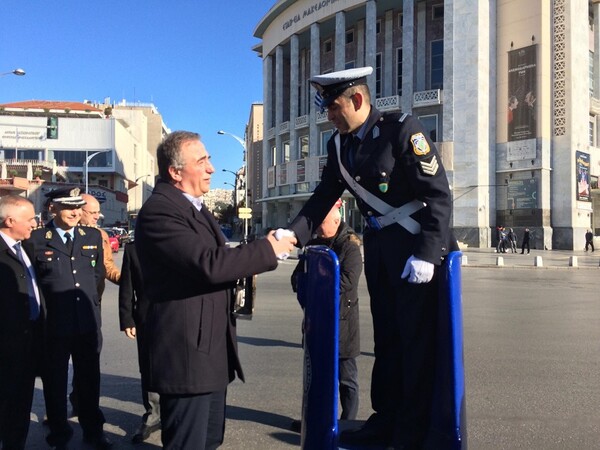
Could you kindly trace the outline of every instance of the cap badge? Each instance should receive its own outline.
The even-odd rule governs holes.
[[[423,133],[419,132],[412,135],[410,139],[413,146],[413,150],[416,155],[421,156],[428,154],[430,152],[430,148],[425,137]]]
[[[80,228],[78,228],[78,231],[81,236],[85,236],[86,234],[84,230]]]

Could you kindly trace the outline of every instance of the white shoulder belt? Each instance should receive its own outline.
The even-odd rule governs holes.
[[[381,214],[379,217],[371,217],[370,219],[375,220],[379,226],[379,228],[383,228],[396,222],[412,234],[419,234],[421,229],[420,224],[409,216],[426,206],[426,203],[416,200],[416,199],[397,208],[391,206],[367,190],[351,177],[341,161],[340,152],[340,135],[338,132],[334,139],[336,147],[337,158],[341,173],[346,182],[359,197],[369,206]],[[371,227],[372,223],[370,220],[369,224]]]

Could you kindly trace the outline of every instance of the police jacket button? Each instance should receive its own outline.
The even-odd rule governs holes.
[[[357,182],[360,182],[361,178],[360,176],[356,176],[355,179]]]
[[[76,297],[76,300],[79,301],[80,301],[80,297]]]
[[[373,214],[373,212],[372,211],[368,211],[367,214],[368,216],[372,216]]]
[[[75,274],[77,273],[77,270],[73,270],[72,273]]]
[[[75,283],[75,287],[80,287],[80,283]]]
[[[71,257],[71,260],[75,260],[75,257]]]

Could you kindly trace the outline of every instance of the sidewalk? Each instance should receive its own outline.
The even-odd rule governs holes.
[[[528,268],[537,269],[596,269],[600,268],[600,252],[590,252],[570,250],[538,250],[532,249],[530,254],[520,254],[520,248],[518,253],[496,253],[495,249],[491,248],[467,248],[461,249],[463,256],[463,267],[490,267],[524,269]],[[500,264],[499,258],[504,265]]]

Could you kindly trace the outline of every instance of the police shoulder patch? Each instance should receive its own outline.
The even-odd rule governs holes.
[[[430,161],[420,161],[421,171],[422,169],[423,174],[427,175],[432,176],[436,174],[439,168],[439,163],[438,163],[436,155],[434,155],[431,159]]]
[[[412,144],[414,153],[419,156],[423,156],[428,154],[430,152],[430,148],[428,143],[423,133],[419,132],[412,135],[410,139]]]

